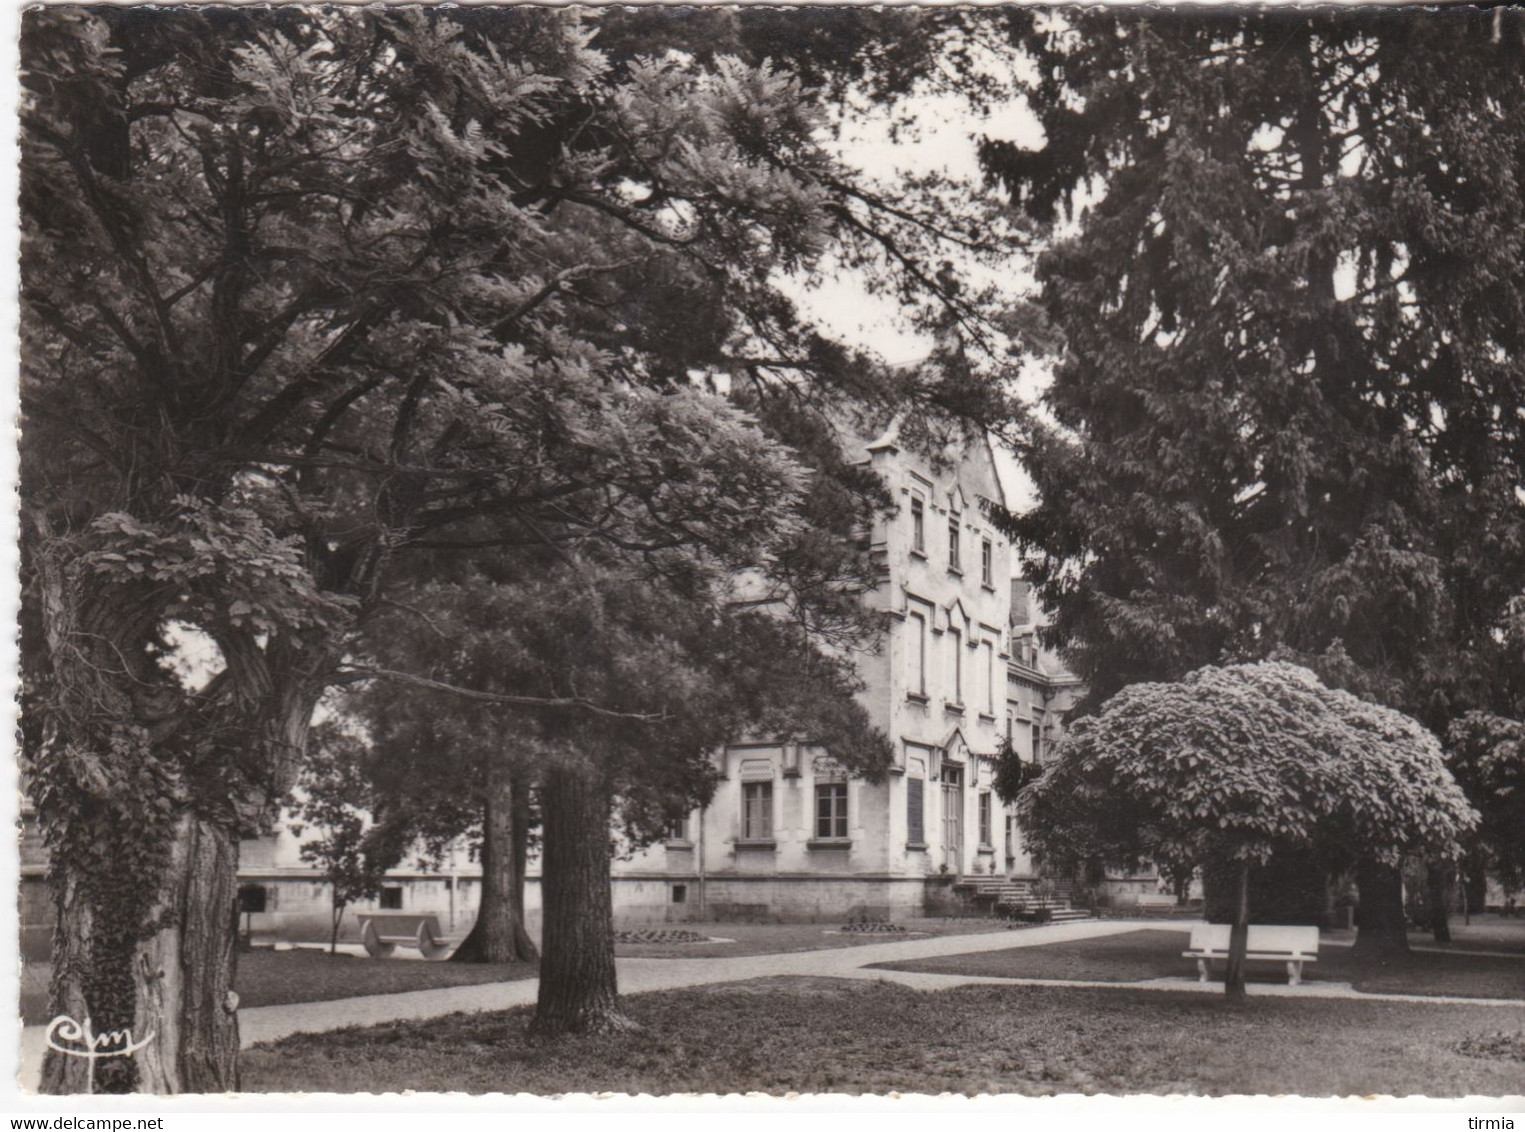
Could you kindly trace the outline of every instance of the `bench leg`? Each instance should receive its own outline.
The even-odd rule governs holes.
[[[1302,984],[1301,971],[1302,973],[1302,961],[1288,961],[1287,966],[1290,986],[1297,986]]]
[[[1208,961],[1204,958],[1198,958],[1197,963],[1199,971],[1199,982],[1205,983],[1209,981],[1210,970]]]
[[[374,958],[383,958],[390,957],[395,950],[395,945],[382,942],[374,924],[367,923],[362,934],[362,941],[367,954]]]

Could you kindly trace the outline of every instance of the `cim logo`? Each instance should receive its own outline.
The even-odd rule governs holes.
[[[92,1063],[97,1059],[131,1056],[154,1041],[155,1033],[151,1032],[141,1040],[134,1042],[131,1029],[108,1031],[98,1035],[94,1033],[89,1016],[80,1022],[66,1015],[56,1017],[50,1022],[44,1036],[47,1047],[67,1056],[89,1059]]]

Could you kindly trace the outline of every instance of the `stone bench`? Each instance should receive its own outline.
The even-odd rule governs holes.
[[[1289,977],[1289,985],[1301,985],[1303,964],[1317,962],[1318,928],[1311,926],[1249,925],[1246,960],[1285,962]],[[1200,982],[1209,982],[1211,960],[1219,958],[1228,959],[1231,927],[1225,924],[1209,924],[1192,928],[1189,949],[1183,952],[1183,957],[1197,959]]]
[[[442,960],[450,950],[450,945],[442,936],[436,915],[388,913],[366,913],[356,916],[361,925],[362,942],[368,954],[373,957],[389,957],[399,944],[418,949],[426,960]]]

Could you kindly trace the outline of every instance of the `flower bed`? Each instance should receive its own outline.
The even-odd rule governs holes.
[[[709,937],[684,929],[628,929],[615,932],[616,944],[672,944],[709,942]]]

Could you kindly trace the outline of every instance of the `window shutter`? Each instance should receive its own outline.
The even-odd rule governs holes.
[[[908,840],[913,843],[921,843],[925,842],[924,817],[924,783],[920,778],[907,779],[907,798]]]

